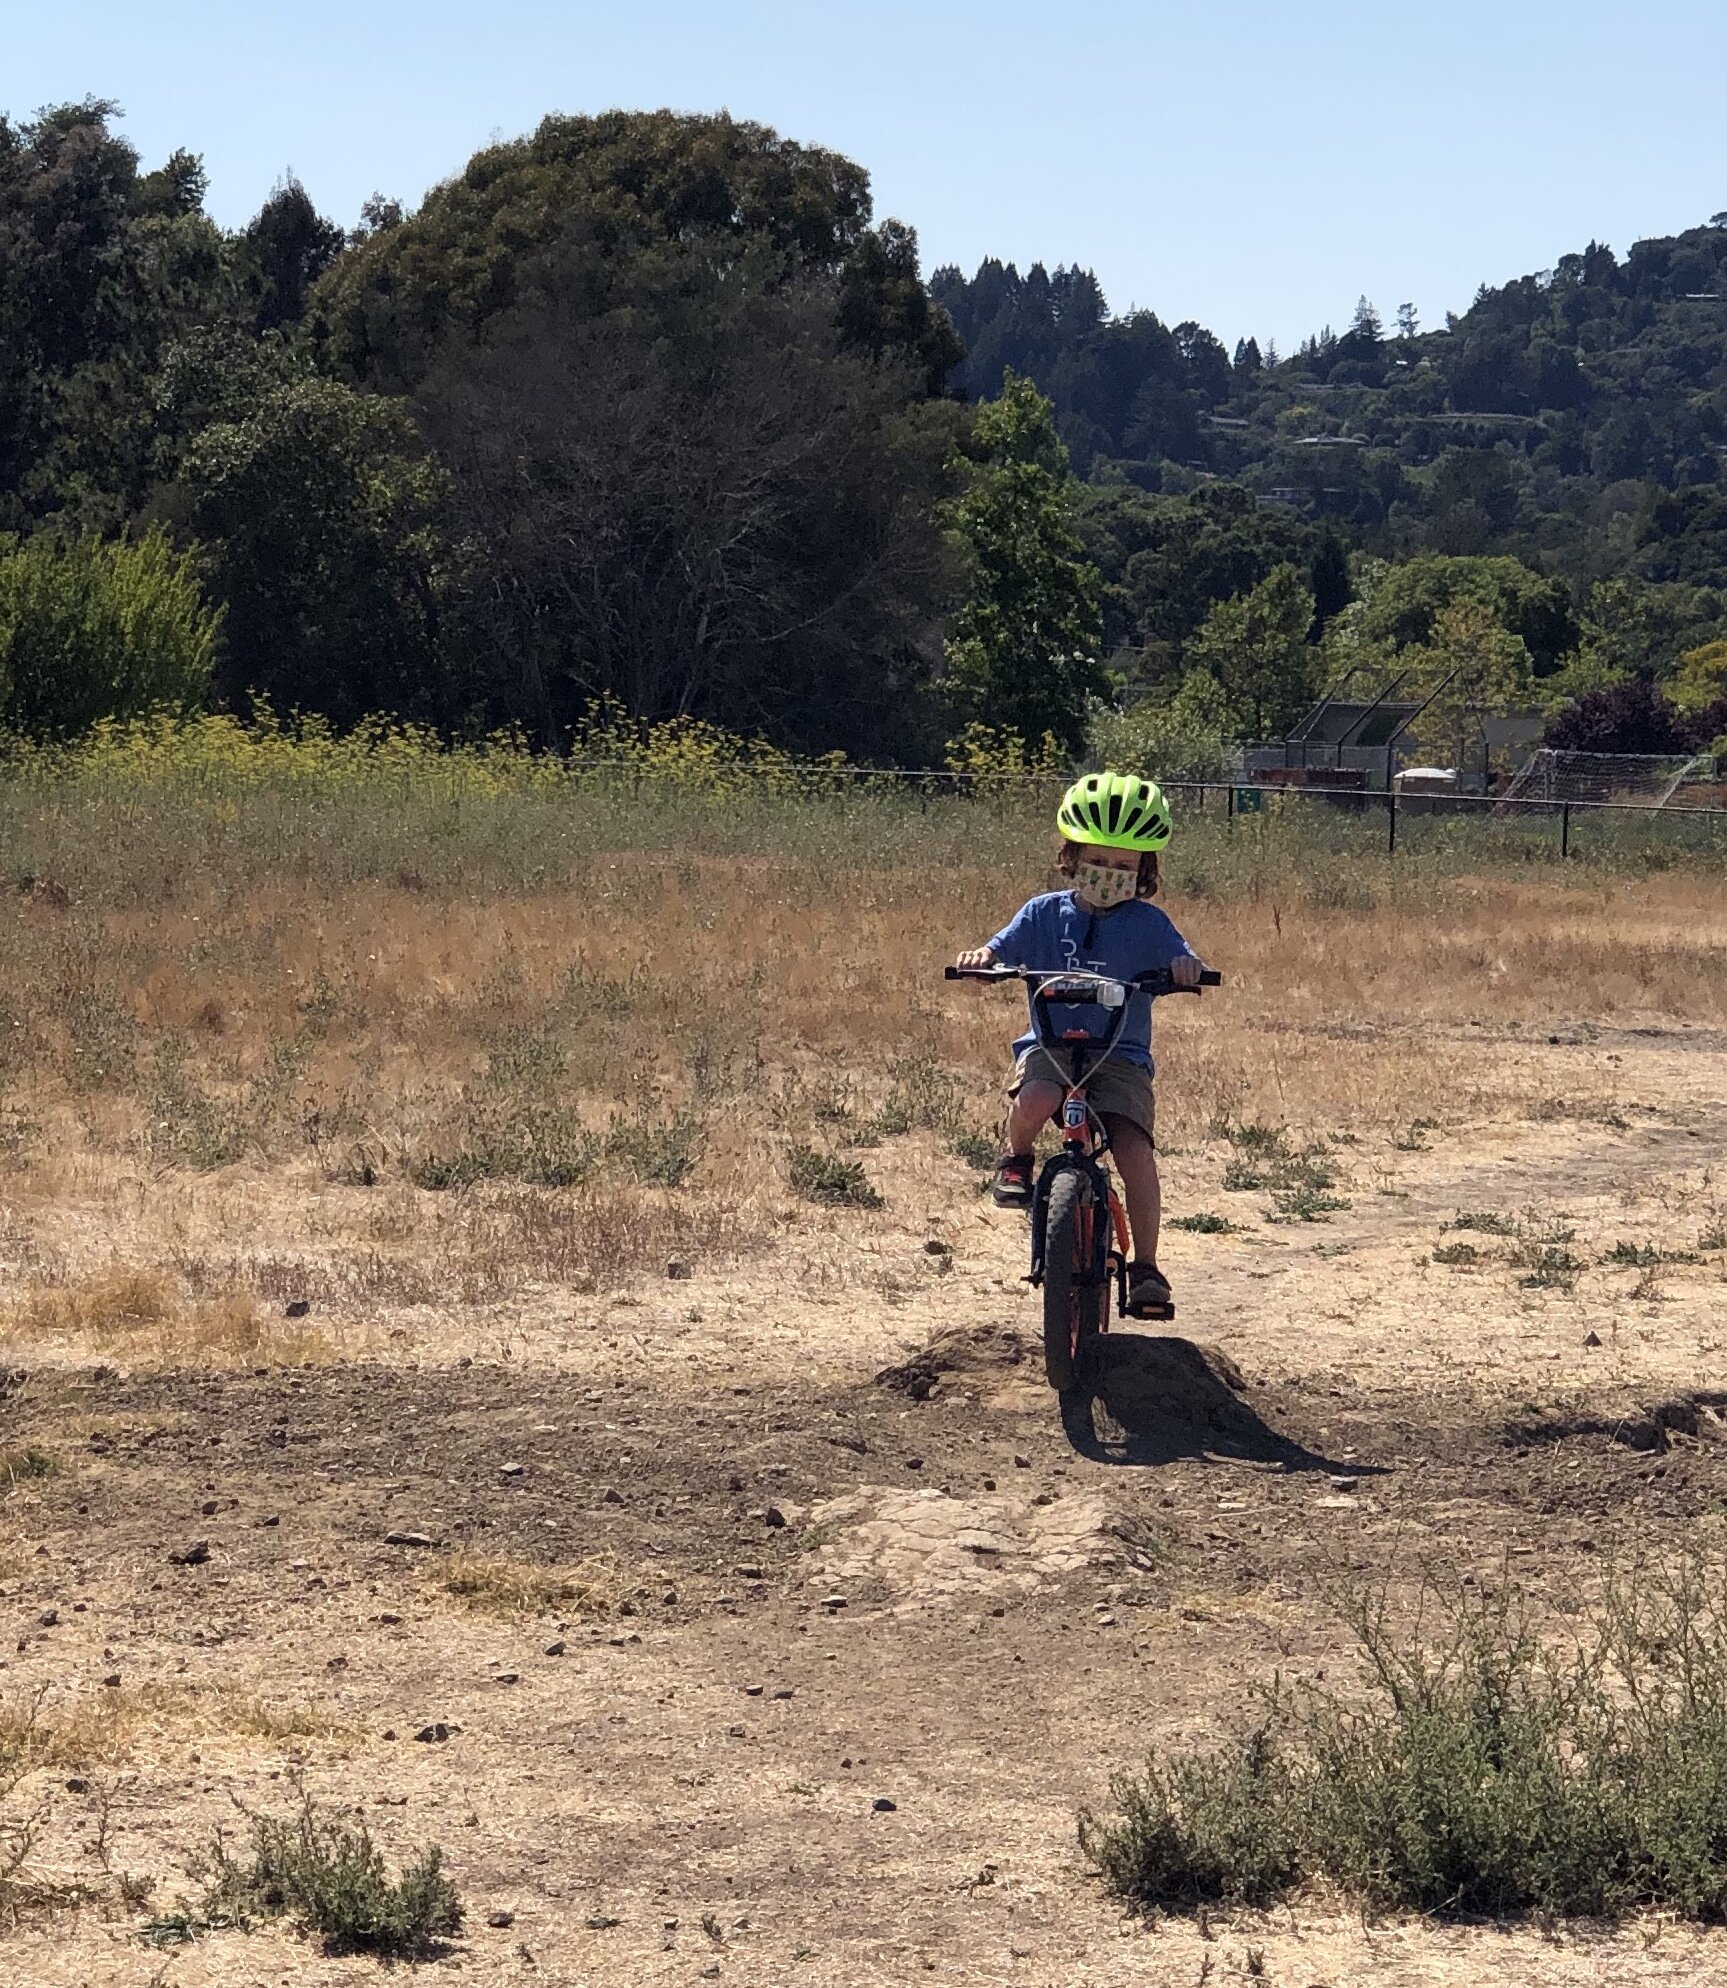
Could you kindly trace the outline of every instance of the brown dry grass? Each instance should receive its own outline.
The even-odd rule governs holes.
[[[279,1704],[239,1687],[156,1682],[67,1697],[48,1695],[0,1701],[0,1757],[27,1771],[122,1765],[152,1747],[220,1737],[282,1742],[293,1740],[343,1740],[360,1731],[353,1722],[316,1703]]]
[[[109,1350],[120,1348],[137,1361],[167,1368],[226,1367],[259,1364],[298,1364],[329,1356],[329,1344],[322,1335],[293,1323],[265,1319],[250,1296],[232,1294],[190,1302],[182,1297],[177,1278],[161,1270],[112,1269],[60,1286],[39,1286],[27,1293],[11,1314],[11,1331],[23,1341]]]
[[[625,1596],[628,1585],[622,1570],[608,1558],[594,1556],[570,1566],[551,1566],[520,1559],[463,1552],[452,1555],[433,1571],[434,1591],[478,1612],[509,1617],[541,1615],[565,1608],[577,1614],[609,1613]]]
[[[12,1325],[37,1342],[117,1348],[154,1363],[232,1364],[325,1358],[329,1340],[262,1315],[297,1297],[353,1322],[421,1306],[495,1304],[539,1287],[600,1291],[674,1260],[734,1261],[772,1241],[786,1217],[785,1154],[795,1144],[848,1156],[909,1125],[989,1139],[1018,1001],[939,979],[955,948],[983,937],[1048,878],[1001,865],[857,868],[818,850],[781,855],[597,855],[579,889],[449,896],[407,882],[288,880],[182,887],[169,904],[0,902],[0,1182],[13,1202],[0,1226],[28,1292]],[[1727,936],[1713,879],[1681,869],[1635,880],[1605,874],[1470,876],[1326,860],[1234,877],[1196,860],[1191,873],[1172,863],[1168,908],[1228,985],[1203,1003],[1163,1003],[1161,1126],[1169,1146],[1192,1148],[1241,1118],[1381,1140],[1420,1117],[1610,1115],[1627,1106],[1599,1070],[1565,1097],[1545,1095],[1510,1053],[1519,1030],[1563,1024],[1727,1025]],[[90,1258],[114,1203],[172,1271],[116,1271]],[[877,1184],[892,1183],[892,1145],[863,1157]],[[1459,1063],[1453,1036],[1511,1045]]]

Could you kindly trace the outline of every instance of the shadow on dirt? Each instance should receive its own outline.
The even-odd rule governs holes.
[[[1226,1355],[1179,1337],[1122,1332],[1109,1334],[1096,1347],[1087,1382],[1068,1391],[1061,1399],[1062,1424],[1074,1451],[1092,1461],[1146,1467],[1182,1459],[1229,1458],[1299,1470],[1367,1472],[1359,1463],[1335,1463],[1267,1424],[1246,1399],[1247,1382]]]

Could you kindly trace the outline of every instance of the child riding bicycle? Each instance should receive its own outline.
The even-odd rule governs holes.
[[[1042,972],[1089,971],[1127,982],[1152,969],[1168,968],[1177,987],[1198,989],[1202,965],[1168,916],[1150,902],[1159,887],[1158,853],[1169,842],[1172,826],[1167,802],[1156,782],[1106,771],[1081,778],[1063,796],[1056,822],[1065,841],[1057,865],[1071,887],[1034,897],[986,945],[959,954],[958,967],[1013,966]],[[1128,1310],[1155,1312],[1169,1307],[1172,1292],[1156,1261],[1161,1215],[1161,1191],[1153,1144],[1155,1124],[1149,995],[1136,993],[1115,1051],[1085,1079],[1092,1106],[1103,1119],[1122,1182],[1134,1256],[1128,1270]],[[1035,1136],[1063,1103],[1069,1084],[1051,1053],[1029,1032],[1017,1039],[1004,1151],[997,1168],[993,1193],[997,1205],[1022,1209],[1031,1203]],[[1074,1003],[1069,1026],[1101,1038],[1107,1018],[1096,1003]]]

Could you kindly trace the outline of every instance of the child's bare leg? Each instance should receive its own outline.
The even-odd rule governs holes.
[[[1119,1115],[1111,1114],[1106,1119],[1112,1154],[1121,1179],[1135,1262],[1150,1264],[1156,1261],[1161,1219],[1161,1195],[1159,1174],[1152,1144],[1140,1127]]]
[[[1047,1081],[1030,1080],[1023,1084],[1011,1102],[1005,1133],[1007,1149],[1010,1154],[1024,1154],[1032,1152],[1039,1131],[1061,1105],[1065,1092],[1057,1085]]]

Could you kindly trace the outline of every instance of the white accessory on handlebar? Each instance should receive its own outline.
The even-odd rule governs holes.
[[[1042,982],[1039,990],[1046,999],[1059,1003],[1079,1003],[1094,1004],[1107,1008],[1119,1008],[1126,1004],[1130,990],[1122,982],[1089,977],[1070,979],[1053,977]]]

